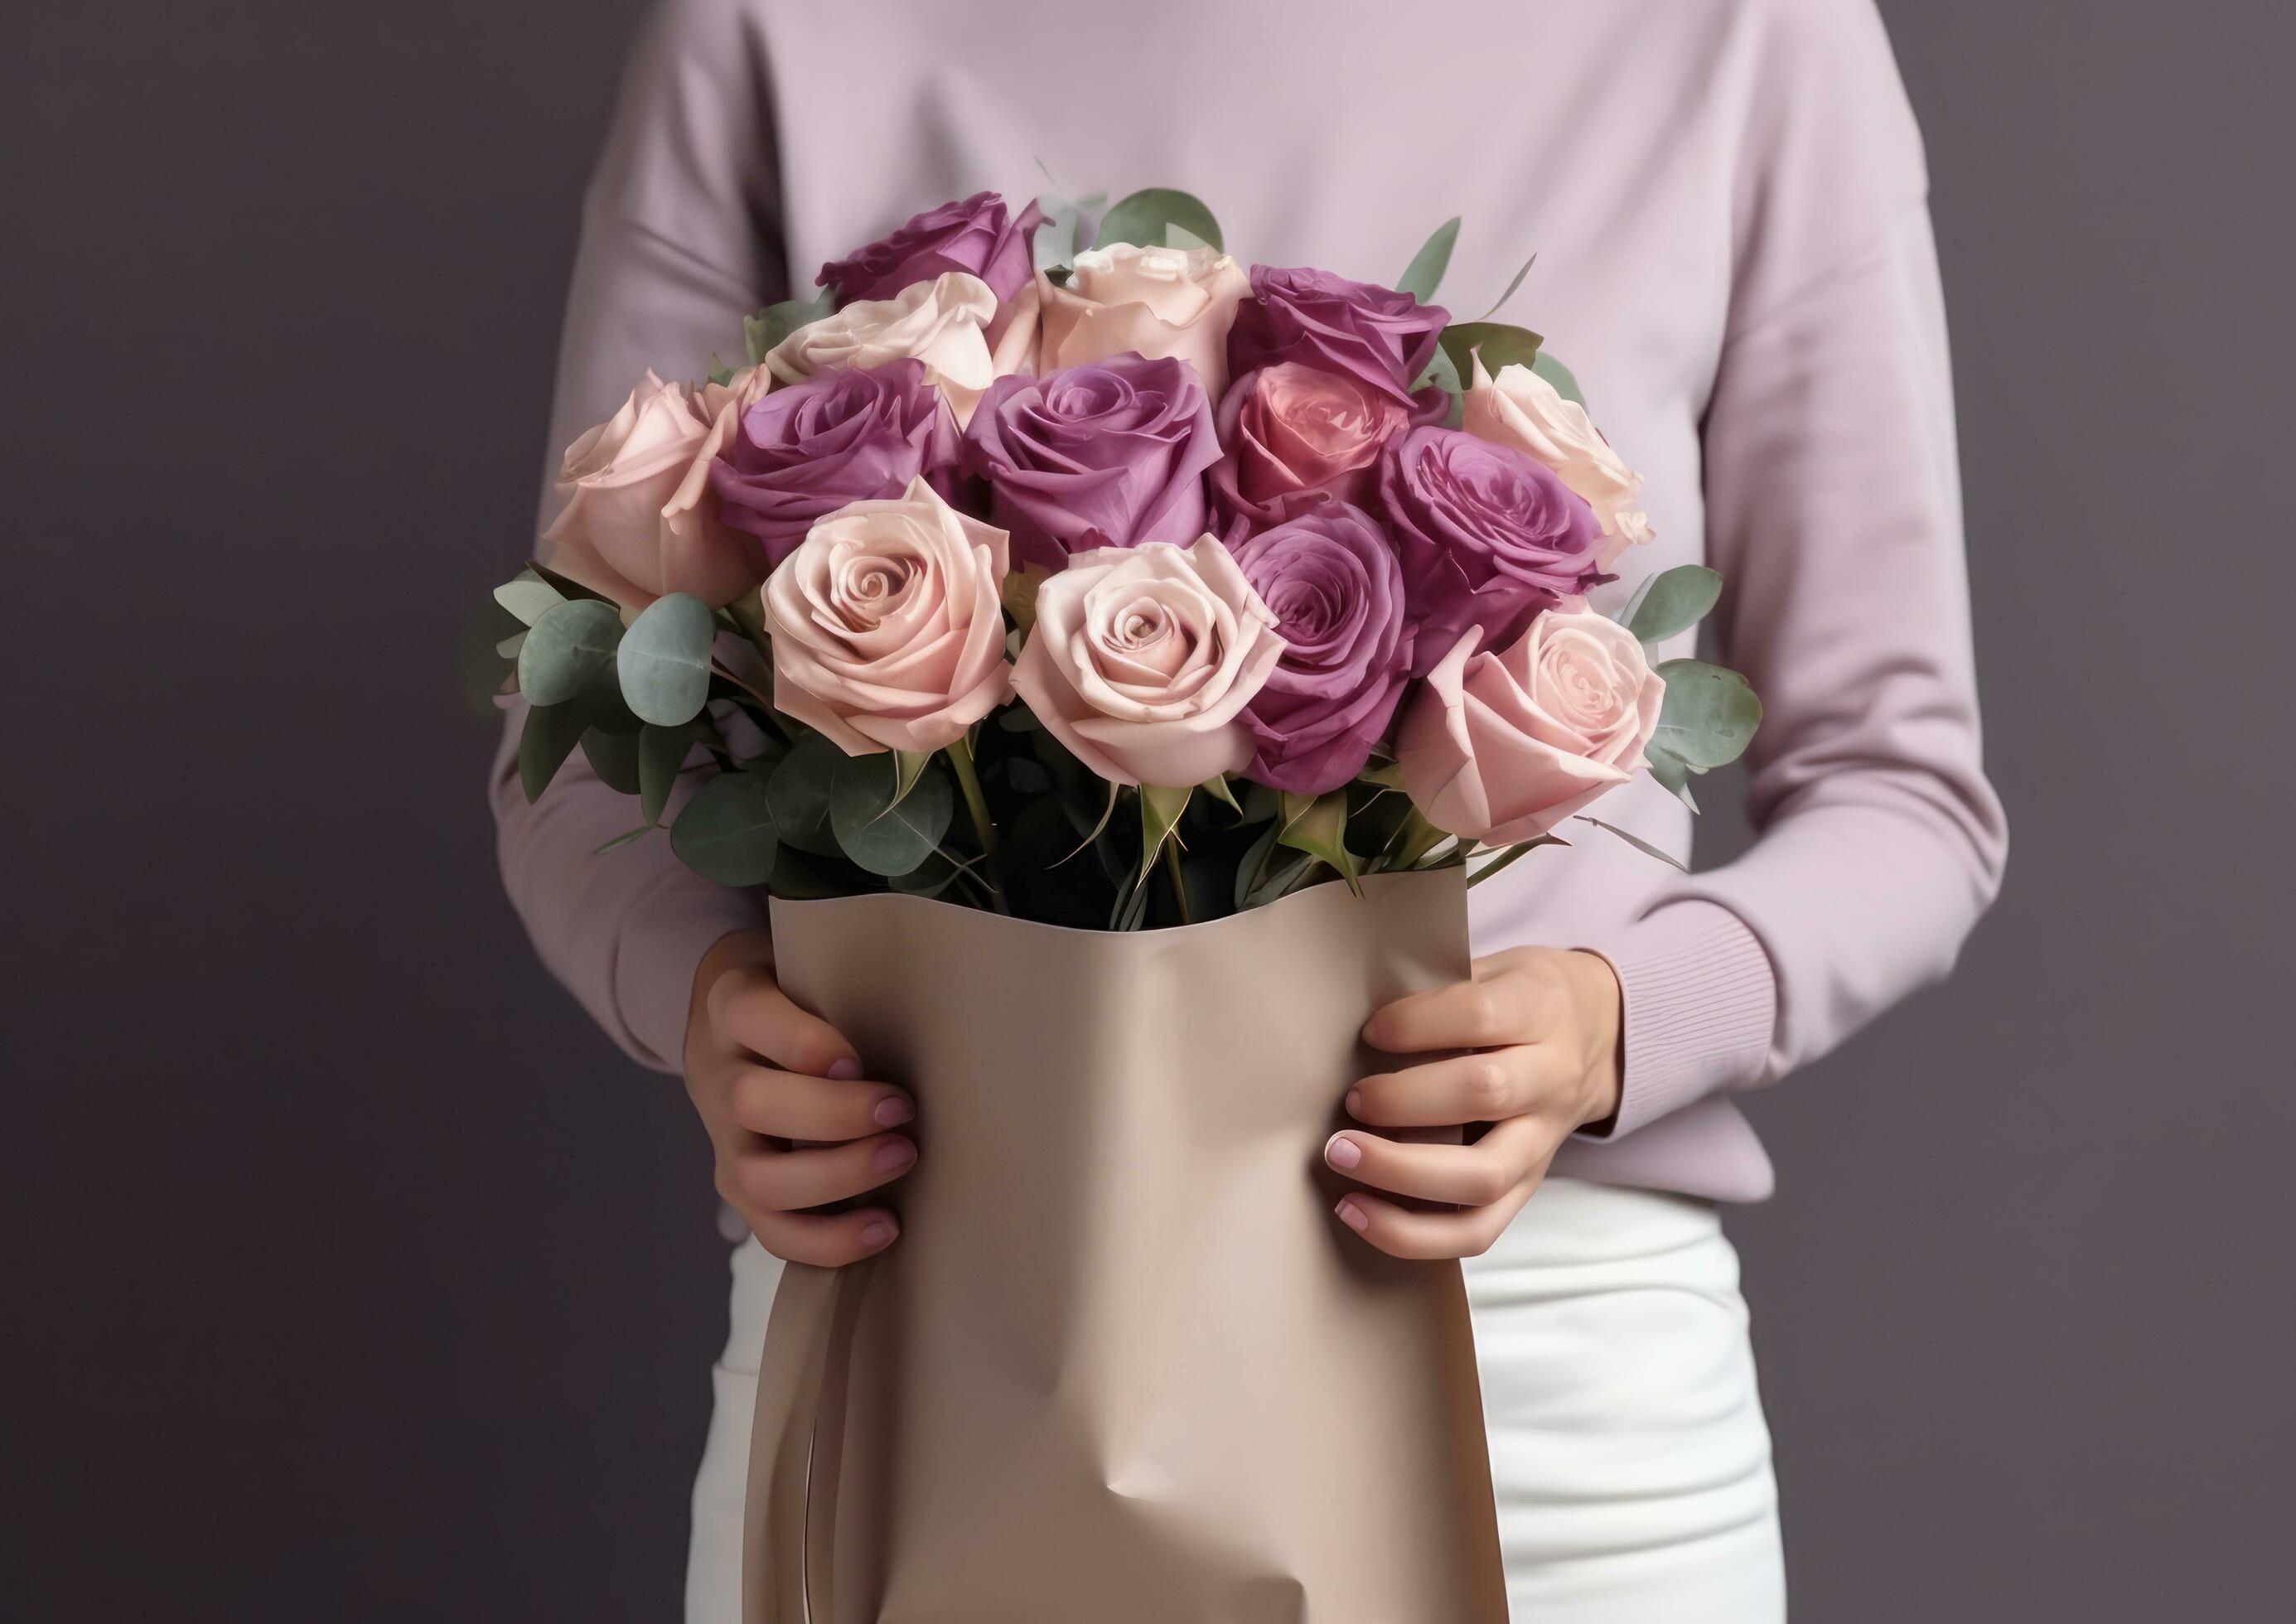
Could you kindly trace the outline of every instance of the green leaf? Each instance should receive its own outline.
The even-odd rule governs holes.
[[[680,726],[700,712],[707,700],[715,622],[709,607],[693,595],[676,592],[657,600],[640,613],[622,635],[616,657],[620,692],[630,709],[644,722],[663,726]]]
[[[1723,578],[1718,572],[1702,566],[1685,565],[1666,570],[1654,578],[1639,598],[1627,623],[1628,629],[1643,644],[1654,644],[1695,626],[1712,610],[1723,588]]]
[[[1119,243],[1146,247],[1170,245],[1169,228],[1176,227],[1213,249],[1225,248],[1218,224],[1208,207],[1191,194],[1173,189],[1152,188],[1134,193],[1113,205],[1100,222],[1095,246],[1103,248]]]
[[[1450,260],[1462,222],[1460,217],[1454,217],[1437,228],[1414,256],[1395,286],[1396,290],[1411,295],[1422,305],[1432,304]]]
[[[1260,882],[1275,846],[1276,838],[1280,831],[1278,824],[1270,822],[1247,849],[1240,860],[1234,884],[1234,906],[1239,913],[1250,906],[1250,899]]]
[[[530,708],[521,735],[519,759],[521,785],[529,805],[538,800],[582,736],[586,725],[578,704]]]
[[[1278,824],[1278,844],[1307,854],[1337,870],[1359,894],[1357,858],[1345,844],[1347,810],[1345,791],[1337,791],[1316,798],[1286,792],[1282,796],[1283,812]]]
[[[495,646],[495,654],[503,660],[514,662],[526,640],[528,633],[524,628],[499,641]]]
[[[1685,761],[1654,743],[1644,747],[1645,764],[1652,777],[1674,794],[1695,815],[1700,809],[1688,786],[1688,780],[1693,771]]]
[[[1739,674],[1692,659],[1663,661],[1655,671],[1667,685],[1653,744],[1700,772],[1726,765],[1744,751],[1762,718],[1761,705],[1750,685]]]
[[[894,756],[897,768],[894,798],[896,804],[907,797],[933,758],[931,752],[894,751]]]
[[[604,855],[633,842],[653,832],[655,825],[650,822],[626,832],[606,841],[594,849],[591,855],[594,857]]]
[[[537,707],[549,707],[612,687],[616,649],[623,632],[619,616],[611,605],[590,598],[562,603],[545,613],[533,626],[518,656],[518,675],[521,692]]]
[[[637,794],[640,789],[640,768],[637,734],[608,732],[593,725],[581,737],[582,750],[600,779],[620,794]]]
[[[668,728],[648,725],[638,734],[637,755],[641,810],[648,827],[658,825],[680,772],[695,742],[691,733],[682,728]]]
[[[1177,838],[1175,831],[1193,791],[1191,786],[1158,786],[1143,784],[1140,789],[1142,813],[1142,837],[1141,882],[1144,884],[1167,840]]]
[[[585,600],[604,603],[612,602],[606,595],[544,565],[537,561],[529,560],[528,570],[569,601]]]
[[[1469,890],[1509,866],[1534,849],[1549,845],[1568,847],[1569,842],[1549,834],[1508,847],[1497,858],[1472,873],[1465,882]]]
[[[1460,373],[1451,357],[1439,346],[1433,354],[1428,365],[1414,387],[1414,393],[1431,385],[1441,387],[1449,397],[1449,405],[1443,426],[1456,429],[1463,419],[1463,402],[1464,388]]]
[[[1400,762],[1390,760],[1374,767],[1368,767],[1357,775],[1359,780],[1379,785],[1385,789],[1402,791],[1406,787]]]
[[[955,791],[946,773],[926,770],[906,796],[898,794],[898,767],[890,751],[844,759],[836,768],[831,789],[831,824],[844,856],[864,870],[889,879],[911,873],[939,846],[952,821]]]
[[[1543,340],[1538,332],[1502,324],[1480,322],[1452,324],[1445,328],[1439,340],[1441,349],[1448,355],[1464,386],[1472,384],[1474,354],[1479,351],[1486,371],[1494,376],[1506,365],[1533,365]]]
[[[1081,210],[1076,202],[1051,193],[1040,195],[1035,201],[1046,218],[1035,234],[1032,243],[1034,268],[1042,272],[1066,266],[1072,260],[1080,239]]]
[[[1581,814],[1577,818],[1612,834],[1643,854],[1658,859],[1685,873],[1690,872],[1687,865],[1672,855],[1623,829],[1595,817]]]
[[[1226,805],[1241,817],[1242,814],[1242,808],[1225,774],[1216,775],[1201,787],[1208,793]]]
[[[819,857],[838,857],[842,852],[831,824],[831,794],[836,770],[848,758],[831,740],[816,732],[803,734],[767,776],[768,792],[781,838],[786,845]]]
[[[835,313],[837,299],[836,290],[824,286],[810,299],[781,301],[743,319],[745,350],[750,365],[762,365],[767,355],[796,330]]]
[[[551,609],[568,600],[558,590],[541,578],[522,576],[495,588],[493,595],[495,601],[526,626],[531,627]]]
[[[766,883],[774,872],[780,845],[763,778],[754,774],[732,771],[708,780],[681,812],[671,827],[672,850],[689,868],[718,883],[732,886],[752,886]]]
[[[1512,299],[1535,265],[1538,255],[1535,250],[1514,275],[1500,296],[1480,319],[1487,322]]]
[[[721,387],[730,386],[734,380],[735,369],[726,363],[713,349],[710,358],[710,366],[706,375],[707,382]]]
[[[1584,406],[1586,402],[1578,383],[1570,370],[1542,349],[1531,364],[1531,369],[1555,389],[1563,398]]]

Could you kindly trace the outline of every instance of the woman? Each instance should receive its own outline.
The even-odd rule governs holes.
[[[1082,6],[670,0],[645,35],[588,208],[562,362],[554,448],[605,415],[648,365],[694,374],[738,344],[742,313],[811,286],[813,267],[932,202],[989,187],[1025,193],[1042,158],[1073,189],[1178,185],[1206,196],[1255,258],[1384,280],[1437,218],[1466,217],[1446,302],[1496,297],[1525,251],[1539,256],[1513,308],[1588,380],[1604,432],[1643,473],[1657,538],[1630,557],[1628,581],[1702,558],[1726,574],[1721,651],[1768,701],[1751,764],[1756,846],[1728,867],[1685,877],[1608,840],[1544,854],[1475,892],[1476,980],[1382,1011],[1367,1032],[1394,1069],[1357,1083],[1326,1159],[1358,1185],[1336,1213],[1365,1243],[1407,1257],[1466,1259],[1511,1595],[1517,1616],[1560,1624],[1781,1619],[1785,1605],[1775,1497],[1735,1266],[1716,1206],[1768,1194],[1769,1164],[1730,1097],[1824,1052],[1907,990],[1941,975],[1997,886],[2006,835],[1980,767],[1946,349],[1921,150],[1872,0],[1610,0],[1597,6],[1448,0],[1402,9],[1325,0],[1308,22],[1294,9],[1187,0],[1147,13]],[[543,955],[628,1053],[685,1078],[716,1150],[719,1187],[753,1234],[734,1256],[734,1325],[695,1504],[688,1617],[734,1619],[750,1390],[780,1257],[836,1266],[898,1243],[891,1213],[865,1202],[832,1217],[800,1210],[879,1189],[914,1165],[909,1102],[832,1030],[779,994],[755,905],[684,872],[660,841],[591,858],[627,821],[623,798],[590,784],[525,805],[506,747],[496,790],[506,880]],[[1688,813],[1642,779],[1605,816],[1679,853],[1689,845]],[[1491,1122],[1472,1146],[1402,1145],[1389,1129]],[[1459,1205],[1440,1216],[1397,1203],[1395,1194]]]

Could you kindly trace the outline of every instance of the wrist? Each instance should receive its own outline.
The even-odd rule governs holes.
[[[1571,972],[1586,1033],[1586,1096],[1578,1127],[1595,1129],[1617,1116],[1622,1098],[1624,1062],[1624,997],[1622,986],[1614,967],[1600,954],[1576,948],[1565,956]]]

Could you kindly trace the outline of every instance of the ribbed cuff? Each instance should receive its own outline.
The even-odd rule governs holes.
[[[1612,1120],[1582,1136],[1597,1140],[1617,1138],[1717,1091],[1745,1087],[1759,1079],[1773,1043],[1777,995],[1774,969],[1757,938],[1735,914],[1715,903],[1693,899],[1666,904],[1604,940],[1579,944],[1611,963],[1622,988],[1625,1058],[1620,1107]]]
[[[709,947],[730,932],[767,929],[767,918],[758,900],[747,891],[718,887],[698,892],[683,867],[667,873],[625,920],[617,940],[613,982],[615,1002],[636,1059],[659,1071],[679,1072],[696,969]]]

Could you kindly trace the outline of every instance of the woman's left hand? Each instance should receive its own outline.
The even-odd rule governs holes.
[[[1620,1087],[1621,991],[1609,963],[1593,953],[1531,947],[1500,952],[1476,961],[1473,980],[1398,1000],[1376,1013],[1363,1029],[1365,1042],[1390,1054],[1473,1050],[1361,1079],[1346,1095],[1349,1114],[1372,1128],[1396,1129],[1491,1124],[1472,1144],[1406,1144],[1381,1133],[1350,1129],[1332,1136],[1324,1152],[1330,1167],[1368,1188],[1350,1193],[1336,1205],[1339,1218],[1376,1248],[1398,1257],[1425,1259],[1472,1257],[1488,1250],[1536,1189],[1559,1146],[1573,1131],[1616,1113]],[[1442,1204],[1434,1210],[1398,1204],[1370,1190]]]

